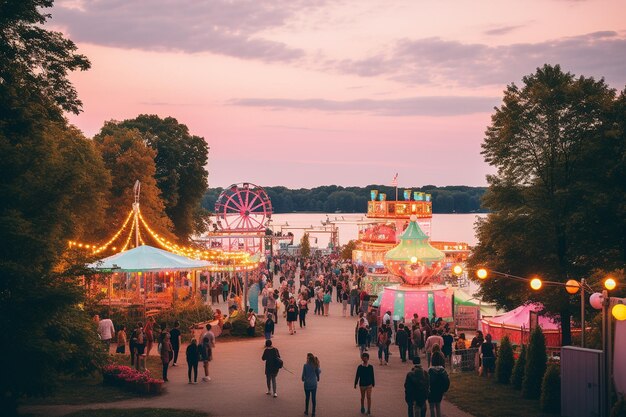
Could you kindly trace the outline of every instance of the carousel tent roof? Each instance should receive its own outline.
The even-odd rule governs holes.
[[[133,249],[122,252],[100,260],[87,266],[95,269],[104,270],[110,270],[122,272],[127,272],[173,270],[186,270],[202,268],[210,265],[209,261],[195,260],[147,245],[143,245]]]
[[[400,243],[395,247],[387,252],[384,257],[386,261],[403,261],[408,262],[415,257],[418,261],[425,262],[437,262],[441,261],[445,258],[445,254],[441,251],[435,248],[430,245],[428,236],[423,232],[417,223],[417,218],[412,216],[407,228],[400,237]]]

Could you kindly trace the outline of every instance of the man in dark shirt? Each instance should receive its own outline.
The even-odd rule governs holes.
[[[404,385],[405,391],[405,398],[408,408],[408,417],[424,417],[426,413],[426,404],[425,404],[429,391],[429,379],[428,372],[422,368],[420,358],[419,356],[414,356],[413,361],[414,367],[407,374]]]
[[[406,362],[406,357],[408,345],[408,335],[404,328],[404,323],[399,323],[399,329],[396,335],[396,343],[399,348],[400,357],[402,362]]]
[[[369,354],[364,352],[361,356],[363,363],[358,366],[357,368],[354,385],[355,390],[358,384],[360,388],[361,398],[360,396],[361,413],[365,413],[364,400],[367,396],[367,415],[371,414],[371,393],[372,389],[375,385],[374,370],[372,365],[368,364],[369,358]]]

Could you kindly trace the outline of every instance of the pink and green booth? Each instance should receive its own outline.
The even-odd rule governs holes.
[[[411,321],[415,312],[421,317],[441,317],[445,319],[451,319],[453,315],[452,301],[453,297],[452,289],[440,283],[439,275],[444,265],[445,254],[430,245],[429,238],[418,225],[416,216],[412,216],[407,228],[400,237],[398,245],[386,253],[384,259],[385,265],[390,273],[401,278],[402,283],[384,288],[379,298],[379,310],[381,315],[388,311],[392,313],[393,320],[400,320]]]

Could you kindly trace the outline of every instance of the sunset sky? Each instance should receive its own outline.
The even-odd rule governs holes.
[[[400,186],[439,185],[486,185],[485,175],[492,171],[480,156],[480,146],[494,106],[499,105],[503,89],[545,63],[556,64],[577,75],[604,77],[610,86],[622,90],[626,84],[626,0],[518,0],[514,1],[416,0],[336,0],[231,0],[56,0],[50,26],[67,34],[92,61],[92,70],[70,76],[84,103],[84,113],[69,119],[91,137],[107,120],[132,118],[142,113],[172,116],[190,127],[191,133],[204,137],[210,146],[209,181],[211,188],[244,181],[267,186],[310,187],[330,184],[362,186],[373,183],[389,184],[397,171]]]

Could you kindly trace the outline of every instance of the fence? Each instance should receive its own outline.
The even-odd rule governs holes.
[[[476,371],[478,364],[478,348],[470,348],[468,349],[462,349],[454,351],[452,357],[452,372],[461,372]]]

